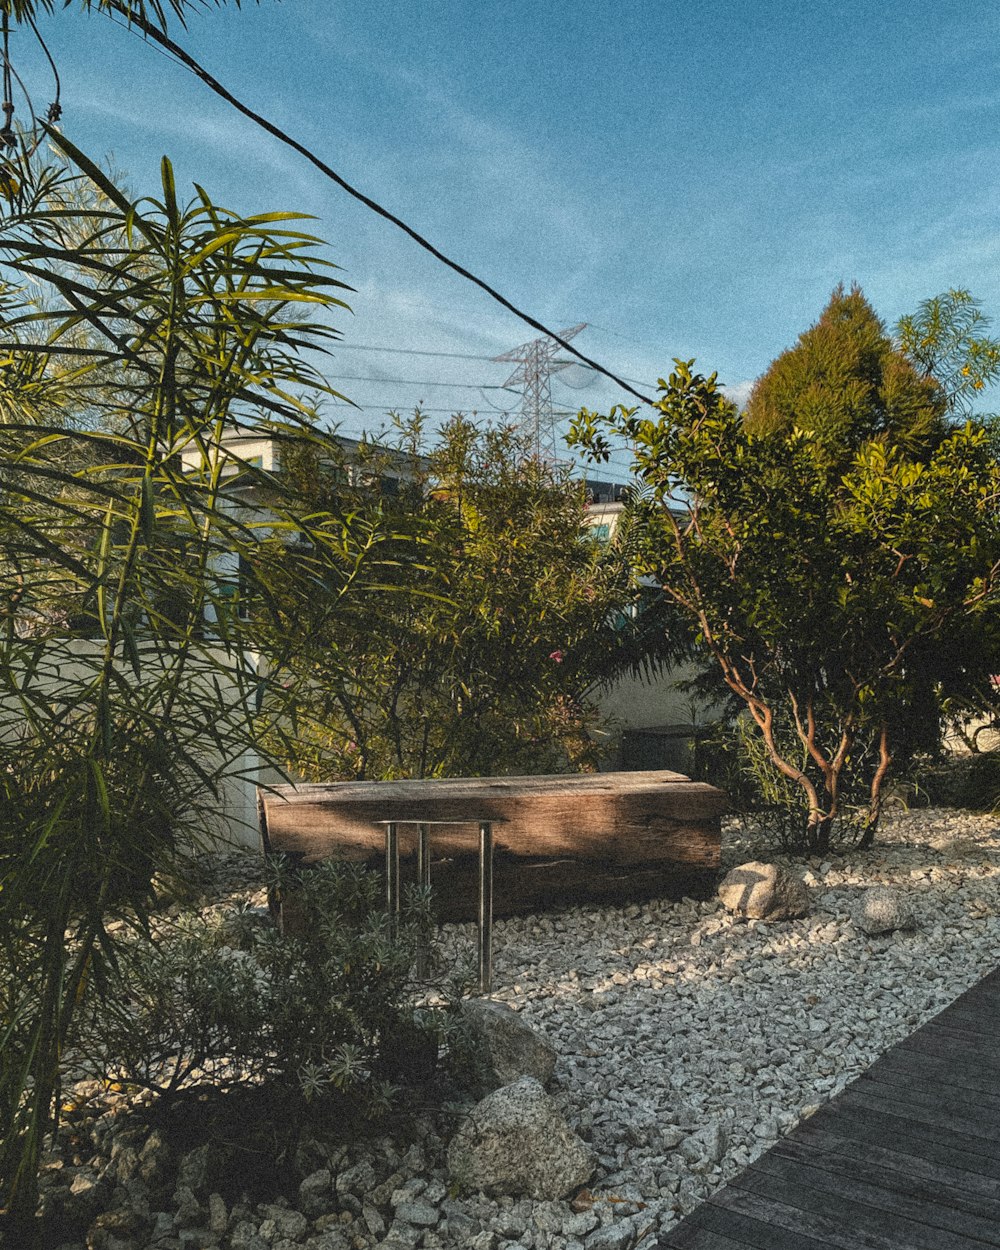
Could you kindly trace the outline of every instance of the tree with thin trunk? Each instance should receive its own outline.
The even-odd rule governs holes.
[[[798,812],[800,841],[812,851],[826,851],[834,838],[848,835],[865,846],[873,841],[889,772],[925,736],[938,733],[941,700],[968,681],[1000,605],[1000,474],[986,430],[972,421],[953,429],[942,423],[932,384],[898,403],[906,364],[883,352],[890,377],[876,369],[881,348],[871,335],[872,352],[856,354],[867,370],[826,419],[815,401],[825,379],[818,370],[802,393],[811,405],[801,426],[776,403],[767,405],[768,421],[745,420],[716,384],[681,360],[661,387],[654,415],[616,406],[607,417],[583,410],[571,437],[599,460],[610,452],[609,430],[634,447],[634,470],[645,486],[633,505],[641,541],[640,570],[652,576],[688,622],[698,646],[751,719],[771,767],[787,784]],[[794,387],[782,387],[778,398],[796,397]]]

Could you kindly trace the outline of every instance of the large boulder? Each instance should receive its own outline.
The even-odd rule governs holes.
[[[587,1145],[570,1129],[552,1099],[546,1093],[537,1078],[524,1077],[493,1092],[476,1105],[460,1126],[448,1148],[448,1164],[452,1182],[464,1190],[529,1197],[541,1202],[560,1199],[587,1182],[594,1169],[596,1160]]]
[[[558,1054],[546,1038],[537,1033],[508,1006],[481,999],[470,999],[462,1003],[462,1018],[472,1037],[473,1046],[480,1062],[478,1076],[485,1090],[493,1090],[517,1081],[522,1076],[534,1076],[543,1086],[551,1079]]]
[[[862,895],[855,916],[856,925],[866,934],[873,935],[900,930],[908,930],[916,927],[915,917],[906,895],[901,891],[887,887],[877,886],[868,888]]]
[[[752,861],[731,869],[718,888],[718,895],[724,906],[731,913],[753,919],[779,920],[796,918],[806,915],[810,909],[809,891],[800,878],[778,865],[756,861]]]

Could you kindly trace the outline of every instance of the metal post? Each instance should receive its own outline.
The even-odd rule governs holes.
[[[386,904],[391,931],[394,935],[398,931],[400,907],[400,871],[398,833],[398,825],[394,822],[386,823],[385,843],[386,865]]]
[[[479,982],[480,993],[490,993],[492,981],[492,922],[493,900],[493,850],[492,827],[490,822],[479,822],[479,887],[478,932]]]
[[[425,823],[421,823],[418,827],[417,868],[418,884],[423,887],[429,887],[430,883],[429,831],[429,826]]]
[[[420,823],[418,827],[417,862],[417,875],[418,885],[422,888],[430,887],[429,826],[425,823]],[[426,978],[428,974],[428,953],[425,943],[421,942],[416,961],[416,974],[418,978]]]

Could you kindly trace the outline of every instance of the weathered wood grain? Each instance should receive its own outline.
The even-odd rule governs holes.
[[[956,1184],[954,1173],[947,1174],[939,1165],[922,1165],[911,1156],[853,1149],[857,1144],[818,1129],[816,1133],[788,1138],[778,1142],[761,1164],[770,1158],[779,1158],[822,1172],[826,1179],[820,1186],[827,1184],[840,1188],[832,1178],[841,1177],[871,1188],[880,1205],[907,1213],[919,1212],[924,1222],[949,1227],[955,1211],[984,1222],[987,1229],[1000,1229],[1000,1196],[994,1181],[986,1182],[983,1189],[969,1189],[968,1174],[960,1174]]]
[[[929,1134],[923,1125],[891,1113],[872,1115],[865,1108],[850,1107],[839,1099],[824,1108],[813,1120],[819,1120],[822,1127],[862,1145],[869,1144],[878,1146],[928,1162],[931,1166],[941,1168],[943,1176],[950,1177],[952,1172],[963,1172],[982,1177],[1000,1193],[995,1183],[1000,1181],[1000,1158],[992,1154],[988,1143],[969,1142],[959,1134],[940,1132]]]
[[[948,1087],[950,1101],[959,1104],[965,1103],[993,1107],[1000,1119],[1000,1097],[998,1093],[996,1072],[953,1056],[946,1058],[925,1055],[920,1052],[897,1048],[889,1058],[883,1057],[868,1070],[868,1075],[886,1084],[930,1088]]]
[[[916,1250],[913,1244],[894,1238],[884,1224],[861,1232],[846,1225],[838,1213],[832,1215],[790,1204],[765,1193],[730,1186],[713,1196],[706,1207],[720,1208],[734,1218],[746,1244],[764,1250],[798,1250],[798,1246],[818,1243],[826,1247],[834,1246],[842,1250]],[[721,1220],[715,1227],[721,1231],[727,1226]]]
[[[658,897],[708,898],[715,892],[715,873],[687,869],[661,860],[649,866],[615,866],[576,860],[522,860],[505,857],[494,862],[494,916],[498,918],[553,910],[590,901],[621,905]],[[460,922],[475,919],[478,894],[478,860],[470,857],[432,863],[433,908],[440,922]],[[403,868],[403,885],[415,879],[414,868]],[[371,866],[378,867],[380,862],[374,859]]]
[[[972,1250],[1000,1246],[1000,1062],[990,1046],[1000,1000],[1000,971],[996,971],[890,1051],[841,1093],[660,1239],[660,1245],[675,1250],[715,1245],[701,1233],[729,1239],[733,1247],[782,1250],[786,1247],[839,1247],[843,1250]]]
[[[941,1057],[945,1059],[959,1051],[971,1062],[987,1070],[1000,1070],[1000,1053],[989,1039],[942,1027],[931,1030],[921,1030],[899,1043],[906,1049]]]
[[[1000,1123],[986,1112],[977,1117],[966,1108],[959,1109],[935,1091],[922,1092],[868,1082],[862,1086],[856,1083],[845,1090],[840,1096],[845,1104],[866,1107],[873,1113],[887,1112],[896,1114],[926,1127],[925,1131],[932,1132],[943,1129],[959,1135],[969,1146],[976,1138],[991,1142],[991,1149],[1000,1147]]]
[[[726,1235],[714,1232],[707,1228],[694,1226],[689,1221],[664,1234],[658,1245],[672,1250],[744,1250],[746,1242],[736,1241]],[[820,1243],[811,1242],[808,1238],[803,1249],[808,1250],[810,1246],[820,1247]]]
[[[668,771],[505,778],[474,778],[421,781],[363,782],[276,787],[262,793],[268,847],[313,862],[335,852],[357,860],[378,852],[384,839],[379,821],[493,821],[496,850],[532,858],[574,858],[598,861],[608,866],[667,861],[709,871],[718,868],[720,845],[719,818],[728,805],[723,792]],[[467,852],[475,835],[474,825],[468,829],[444,828],[433,830],[434,853],[443,858]]]
[[[732,1200],[728,1194],[724,1203],[706,1202],[661,1240],[661,1245],[673,1246],[672,1238],[679,1239],[689,1226],[729,1237],[743,1248],[751,1247],[757,1250],[829,1250],[830,1242],[809,1236],[800,1221],[798,1227],[793,1213],[788,1228],[780,1222],[783,1212],[777,1212],[778,1219],[770,1219],[772,1212],[754,1196],[742,1194]]]
[[[878,1204],[878,1196],[874,1195],[875,1203],[858,1200],[856,1187],[849,1183],[821,1188],[808,1183],[792,1168],[780,1168],[767,1156],[771,1165],[766,1170],[755,1165],[734,1179],[732,1189],[758,1198],[779,1215],[785,1226],[830,1241],[846,1250],[861,1246],[890,1246],[897,1250],[958,1250],[964,1244],[951,1231],[929,1226]]]
[[[961,1198],[948,1185],[920,1184],[911,1179],[904,1186],[892,1174],[882,1174],[883,1185],[873,1173],[861,1174],[857,1169],[824,1166],[821,1157],[794,1157],[794,1143],[791,1150],[774,1149],[760,1159],[751,1171],[768,1176],[784,1185],[809,1192],[809,1208],[816,1209],[818,1193],[828,1212],[832,1212],[835,1204],[861,1211],[863,1228],[873,1221],[864,1209],[876,1210],[900,1224],[907,1221],[925,1230],[926,1245],[947,1244],[940,1234],[949,1232],[981,1240],[997,1232],[998,1225],[988,1213],[987,1204]]]
[[[932,1139],[910,1137],[899,1132],[897,1127],[866,1117],[859,1117],[853,1121],[841,1111],[819,1117],[821,1124],[811,1120],[798,1127],[794,1136],[783,1140],[773,1149],[783,1152],[789,1149],[807,1149],[821,1153],[826,1165],[839,1167],[843,1158],[849,1167],[862,1169],[865,1175],[895,1172],[899,1183],[908,1190],[910,1181],[940,1183],[952,1190],[974,1195],[992,1202],[1000,1202],[1000,1188],[995,1177],[981,1175],[976,1169],[984,1164],[981,1156],[967,1156],[942,1146]]]

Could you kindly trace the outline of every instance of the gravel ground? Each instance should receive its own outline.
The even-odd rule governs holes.
[[[762,857],[805,875],[814,911],[804,919],[771,923],[737,920],[715,902],[657,902],[618,909],[583,907],[552,916],[506,920],[495,927],[494,999],[508,1004],[553,1041],[561,1055],[556,1071],[557,1098],[571,1126],[592,1143],[601,1164],[591,1192],[646,1203],[641,1219],[667,1228],[868,1067],[878,1056],[927,1020],[1000,962],[1000,818],[934,808],[888,815],[871,852],[804,861],[766,852],[733,821],[724,834],[724,868]],[[879,885],[906,891],[918,928],[870,938],[851,919],[865,888]],[[475,940],[472,926],[450,927],[448,941],[464,946]]]
[[[228,1250],[360,1250],[381,1245],[480,1250],[651,1250],[659,1235],[869,1066],[880,1054],[936,1013],[1000,962],[1000,817],[933,809],[888,815],[871,852],[806,862],[772,853],[734,822],[724,832],[724,868],[763,857],[805,876],[813,911],[803,919],[770,923],[737,920],[715,902],[656,902],[619,908],[590,906],[496,923],[494,935],[494,995],[555,1044],[559,1056],[551,1091],[570,1125],[591,1144],[599,1163],[588,1190],[569,1203],[449,1195],[443,1142],[430,1125],[425,1140],[404,1152],[385,1138],[340,1164],[338,1175],[311,1177],[298,1210],[283,1203],[227,1209],[219,1196],[198,1191],[196,1159],[180,1165],[191,1181],[167,1211],[146,1211],[139,1222],[99,1217],[86,1244],[93,1250],[212,1247]],[[866,887],[887,885],[905,891],[918,927],[872,938],[853,919]],[[65,1171],[65,1183],[91,1174],[108,1187],[108,1206],[141,1210],[142,1185],[101,1154]],[[260,897],[252,856],[227,858],[218,882],[232,898]],[[454,958],[469,952],[476,936],[472,925],[445,927],[442,943]],[[108,1153],[114,1131],[94,1137]]]

